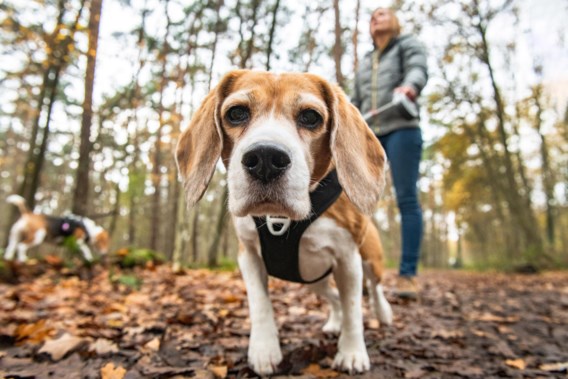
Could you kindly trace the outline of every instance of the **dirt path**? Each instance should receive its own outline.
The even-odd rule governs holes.
[[[135,276],[99,268],[93,272],[92,281],[82,280],[76,275],[50,269],[40,275],[21,275],[19,284],[0,284],[0,378],[111,378],[254,377],[245,364],[249,325],[245,290],[239,274],[192,271],[177,277],[164,266],[151,270],[139,270],[134,274],[142,280],[139,290],[131,288],[138,284]],[[549,273],[529,276],[439,271],[421,275],[422,297],[419,302],[405,303],[393,301],[395,325],[378,328],[365,310],[366,340],[373,369],[360,378],[419,378],[566,377],[568,365],[568,273]],[[278,321],[284,358],[279,376],[300,375],[307,378],[349,377],[329,369],[335,352],[336,338],[321,333],[328,306],[300,285],[271,280],[271,293]],[[389,274],[387,288],[393,279]]]

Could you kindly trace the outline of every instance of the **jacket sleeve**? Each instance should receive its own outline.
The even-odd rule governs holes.
[[[412,37],[410,37],[403,40],[401,44],[403,65],[403,80],[401,84],[403,86],[410,86],[414,88],[419,95],[426,84],[428,79],[427,58],[424,45],[416,39]]]

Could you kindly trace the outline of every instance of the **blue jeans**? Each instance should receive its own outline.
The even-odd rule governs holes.
[[[402,250],[399,272],[400,276],[415,276],[417,271],[423,228],[422,212],[419,202],[417,185],[419,174],[419,166],[421,158],[423,141],[421,130],[417,128],[409,128],[394,131],[386,135],[378,137],[386,153],[389,163],[396,195],[397,203],[401,216]]]

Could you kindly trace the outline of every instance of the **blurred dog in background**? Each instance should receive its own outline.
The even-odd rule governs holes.
[[[4,255],[4,259],[13,260],[17,252],[18,261],[23,262],[27,260],[27,250],[44,242],[61,244],[66,237],[73,236],[85,259],[89,262],[93,260],[92,247],[98,254],[107,254],[109,247],[109,233],[89,218],[72,215],[61,217],[55,217],[47,215],[34,213],[27,208],[24,198],[18,195],[10,195],[7,199],[8,203],[17,206],[21,214],[20,218],[15,222],[10,231],[9,242]]]

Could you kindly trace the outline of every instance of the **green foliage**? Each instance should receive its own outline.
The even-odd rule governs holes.
[[[230,272],[235,271],[238,267],[237,262],[232,258],[225,257],[221,257],[218,262],[218,265],[215,267],[208,267],[206,263],[191,263],[186,267],[193,269],[211,269],[215,271],[226,271]]]
[[[118,262],[119,265],[124,268],[131,268],[136,266],[145,267],[150,264],[154,264],[161,263],[165,261],[165,257],[161,253],[145,248],[126,248],[120,250],[117,252]]]
[[[128,274],[119,272],[120,273],[115,273],[114,268],[111,266],[109,270],[108,277],[110,282],[116,285],[123,285],[131,289],[136,290],[140,290],[142,283],[142,279],[131,273]]]
[[[124,285],[130,288],[135,290],[139,290],[142,284],[142,279],[139,278],[134,275],[128,275],[122,274],[124,275],[115,276],[113,281],[116,283]]]
[[[223,257],[219,260],[218,265],[215,269],[215,270],[222,271],[235,271],[238,267],[238,266],[237,262],[233,259],[227,257]]]
[[[80,248],[75,237],[73,236],[69,236],[64,239],[62,246],[66,248],[69,252],[75,255],[80,253]]]

